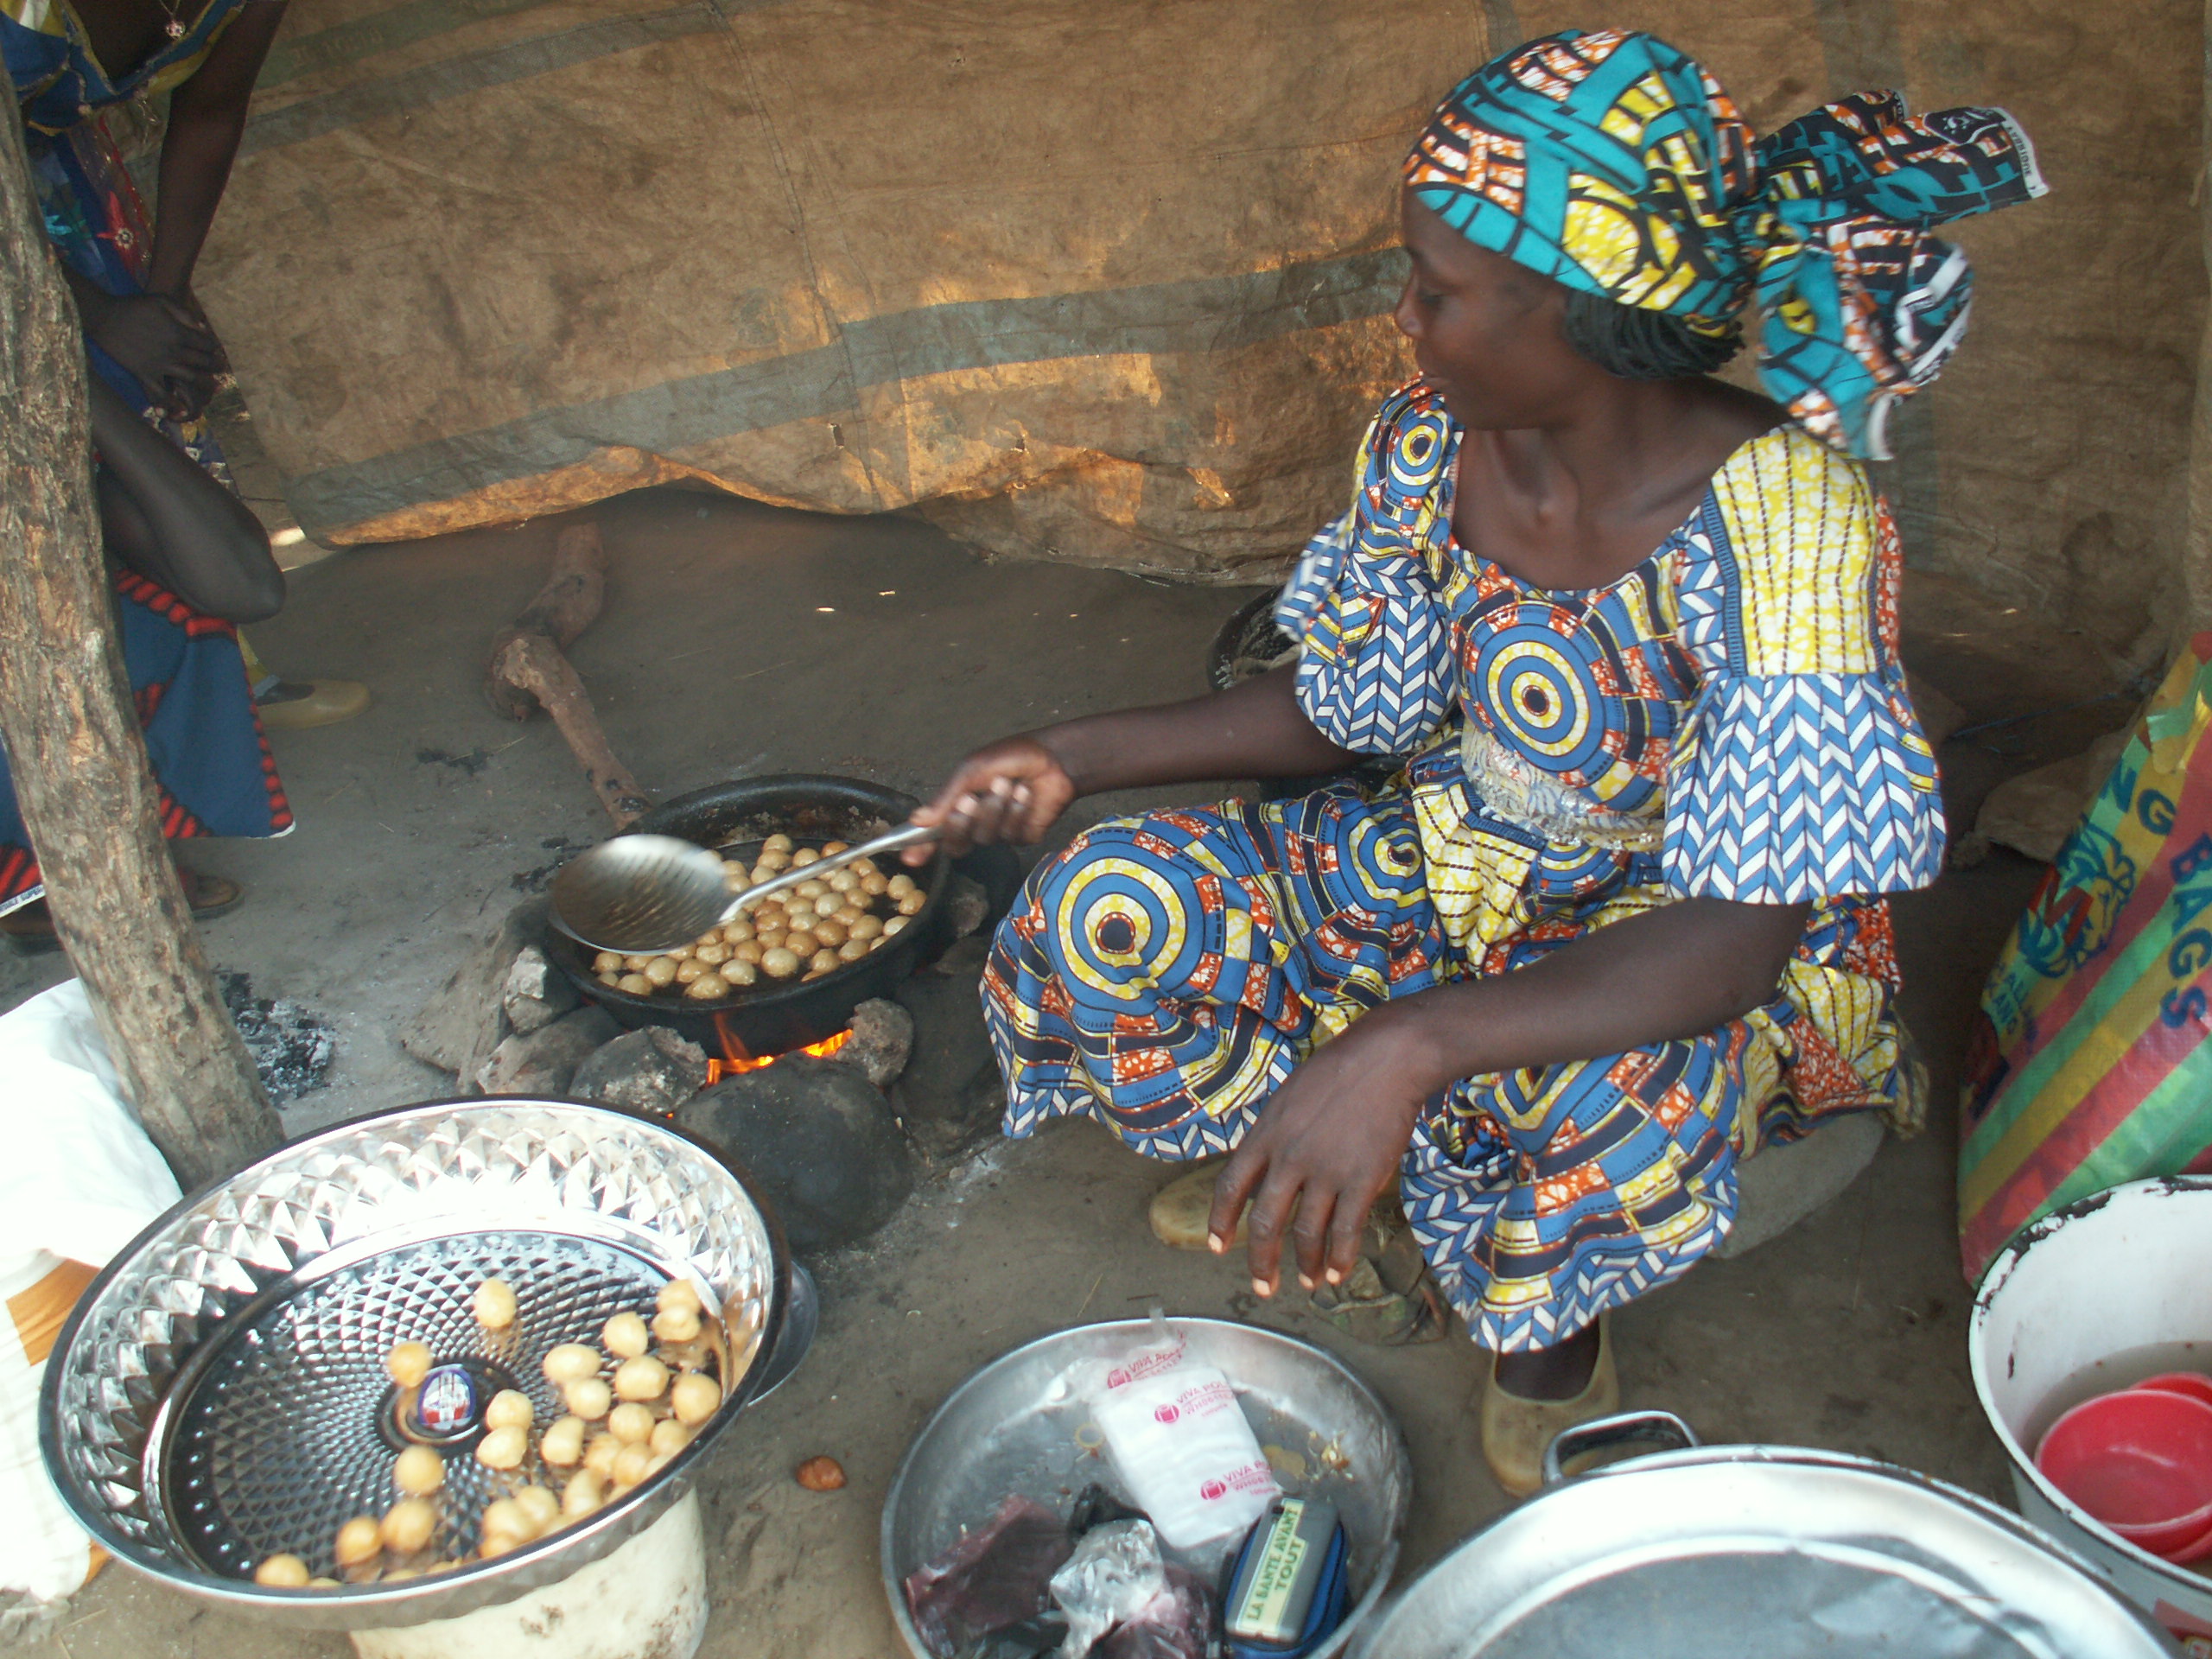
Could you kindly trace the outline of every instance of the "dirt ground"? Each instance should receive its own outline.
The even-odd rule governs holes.
[[[1078,1321],[1141,1314],[1147,1306],[1274,1325],[1328,1345],[1377,1389],[1404,1426],[1418,1484],[1402,1570],[1414,1572],[1505,1505],[1481,1465],[1470,1414],[1478,1358],[1463,1338],[1397,1351],[1351,1344],[1294,1303],[1255,1305],[1237,1262],[1166,1251],[1147,1232],[1146,1201],[1171,1173],[1143,1163],[1090,1126],[1067,1127],[938,1169],[869,1247],[816,1263],[825,1301],[821,1338],[797,1377],[728,1434],[706,1478],[714,1612],[702,1652],[715,1659],[888,1659],[896,1653],[875,1548],[882,1498],[906,1446],[943,1396],[977,1365],[1035,1336]],[[573,650],[617,747],[648,787],[664,795],[734,776],[798,769],[847,772],[920,791],[974,742],[1054,717],[1201,690],[1205,645],[1243,591],[1176,588],[1100,571],[982,561],[917,522],[826,519],[671,490],[610,502],[598,511],[613,563],[607,614]],[[206,929],[214,961],[334,1020],[340,1048],[329,1084],[284,1108],[295,1132],[448,1090],[450,1080],[400,1052],[393,1031],[450,970],[467,938],[607,826],[551,726],[501,721],[478,694],[485,644],[539,584],[558,523],[545,523],[331,556],[294,573],[291,603],[255,640],[279,672],[365,680],[378,700],[356,722],[275,738],[300,827],[281,842],[205,843],[188,856],[249,885],[249,903]],[[2003,1464],[1968,1388],[1952,1201],[1956,1071],[1978,986],[2040,868],[2005,852],[1897,905],[1909,1016],[1935,1072],[1936,1122],[1920,1140],[1886,1142],[1871,1169],[1822,1212],[1742,1260],[1713,1262],[1625,1312],[1616,1326],[1626,1402],[1678,1410],[1708,1440],[1789,1442],[1872,1454],[2003,1497]],[[19,1652],[48,1659],[340,1655],[347,1644],[217,1616],[111,1568]],[[1971,607],[1921,607],[1914,663],[1983,721],[2069,701],[2050,641],[2038,682],[2021,683]],[[2071,751],[2128,712],[2113,702],[1979,734],[1944,751],[1955,823],[1998,777]],[[0,1003],[9,1005],[67,971],[54,957],[0,958]],[[833,1495],[803,1491],[789,1471],[817,1452],[840,1459],[851,1483]],[[1139,804],[1134,797],[1088,801],[1069,828]]]

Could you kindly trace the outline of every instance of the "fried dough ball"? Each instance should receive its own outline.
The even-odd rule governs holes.
[[[763,844],[764,852],[778,852],[788,855],[793,851],[795,844],[791,837],[787,834],[777,833],[767,837]]]
[[[632,1487],[640,1483],[652,1471],[652,1453],[649,1446],[641,1441],[625,1446],[616,1458],[612,1474],[613,1483],[618,1489]]]
[[[432,1356],[427,1345],[418,1341],[405,1341],[395,1344],[387,1353],[385,1366],[387,1374],[401,1389],[413,1389],[420,1386],[431,1366]]]
[[[888,879],[879,872],[873,872],[861,877],[861,891],[869,897],[880,897],[888,892]]]
[[[540,1458],[549,1465],[564,1468],[572,1467],[582,1459],[586,1421],[572,1414],[558,1418],[544,1433],[539,1446]]]
[[[843,963],[836,950],[825,947],[817,950],[808,963],[810,975],[821,975],[834,971]]]
[[[615,952],[601,951],[594,956],[592,965],[594,973],[603,973],[613,970],[620,970],[623,965],[623,957]]]
[[[338,1530],[334,1545],[334,1555],[340,1567],[360,1566],[374,1559],[384,1549],[378,1519],[372,1515],[348,1519]]]
[[[833,950],[844,943],[849,936],[846,927],[833,917],[819,918],[811,931],[819,946]]]
[[[651,1344],[650,1334],[644,1318],[636,1313],[625,1311],[608,1319],[602,1330],[602,1344],[609,1354],[619,1359],[631,1359],[646,1353]]]
[[[694,951],[694,959],[709,966],[718,965],[728,959],[730,947],[720,942],[699,945]]]
[[[624,1445],[611,1433],[603,1432],[594,1436],[586,1449],[583,1459],[584,1468],[603,1481],[610,1475],[615,1458]]]
[[[905,929],[910,919],[908,915],[902,913],[886,919],[879,940],[885,941],[895,937]]]
[[[622,961],[625,972],[634,973],[641,972],[652,958],[648,955],[626,955]]]
[[[575,1380],[595,1376],[601,1367],[601,1356],[594,1349],[581,1343],[566,1343],[556,1346],[547,1353],[542,1363],[543,1376],[558,1389]]]
[[[764,952],[760,966],[760,970],[772,979],[788,979],[799,973],[800,959],[791,950],[779,945]]]
[[[473,1309],[479,1324],[487,1331],[498,1332],[508,1329],[514,1324],[518,1310],[517,1297],[512,1288],[505,1281],[493,1278],[484,1281],[477,1288],[473,1298]]]
[[[917,888],[899,896],[897,900],[897,909],[901,917],[910,917],[918,912],[927,904],[927,894]]]
[[[487,1548],[494,1538],[505,1540],[511,1547],[529,1541],[536,1536],[538,1529],[530,1511],[515,1498],[499,1498],[488,1504],[481,1516],[480,1524],[484,1543]]]
[[[823,856],[826,857],[849,850],[851,843],[842,841],[832,841],[825,843],[820,850]]]
[[[842,1489],[846,1484],[845,1471],[836,1459],[827,1456],[817,1456],[803,1461],[794,1471],[794,1477],[799,1484],[808,1490],[819,1492],[833,1491]]]
[[[679,963],[676,976],[676,983],[682,987],[688,987],[710,970],[708,965],[696,960],[686,960]]]
[[[765,957],[766,952],[783,946],[788,932],[788,924],[781,920],[772,925],[765,925],[757,931],[754,944],[759,947],[761,957]]]
[[[477,1460],[489,1469],[508,1471],[519,1467],[527,1455],[529,1448],[528,1429],[521,1427],[509,1426],[492,1429],[474,1449]]]
[[[784,939],[783,947],[803,962],[821,947],[810,929],[795,928]]]
[[[749,966],[757,967],[767,947],[757,939],[748,939],[732,947],[731,963],[741,963]]]
[[[657,1310],[664,1312],[674,1307],[689,1307],[695,1314],[703,1311],[703,1303],[696,1285],[689,1279],[671,1279],[661,1287],[657,1295]]]
[[[749,918],[741,916],[723,925],[720,931],[720,938],[724,944],[734,946],[751,940],[754,934],[754,925]]]
[[[654,1421],[653,1414],[646,1405],[637,1402],[626,1402],[613,1408],[608,1417],[608,1431],[625,1446],[642,1443],[649,1440]]]
[[[657,988],[667,986],[675,980],[678,964],[674,957],[664,955],[653,957],[642,971],[643,976]]]
[[[916,884],[912,875],[902,871],[888,877],[886,892],[894,898],[916,889]]]
[[[632,972],[622,976],[617,982],[617,988],[629,995],[650,995],[654,988],[653,983],[641,973]]]
[[[514,1427],[527,1431],[533,1426],[535,1418],[534,1408],[528,1396],[515,1389],[503,1389],[495,1394],[486,1407],[483,1420],[487,1428],[493,1430]]]
[[[672,1456],[690,1443],[694,1433],[691,1427],[677,1419],[671,1418],[657,1422],[648,1442],[649,1448],[656,1456]]]
[[[833,917],[847,906],[843,895],[832,892],[824,894],[815,901],[814,910],[817,919]]]
[[[626,1360],[616,1371],[613,1381],[614,1393],[625,1402],[651,1402],[659,1399],[666,1391],[669,1382],[669,1370],[663,1363],[649,1355],[642,1354]]]
[[[836,954],[842,963],[849,963],[861,960],[870,953],[871,941],[855,938],[839,947]]]
[[[594,1376],[569,1382],[564,1389],[564,1400],[570,1414],[589,1421],[595,1421],[607,1415],[612,1405],[612,1389],[604,1379]]]
[[[715,1379],[696,1372],[687,1372],[676,1378],[671,1390],[671,1400],[676,1419],[688,1427],[696,1428],[711,1418],[719,1408],[722,1400],[721,1388]]]
[[[601,973],[596,976],[598,982],[611,988],[620,988],[622,976],[617,973],[609,971]]]
[[[268,1557],[257,1567],[253,1576],[256,1583],[266,1587],[303,1588],[310,1584],[310,1574],[304,1562],[297,1555],[282,1554]]]
[[[551,1491],[541,1485],[533,1484],[522,1487],[514,1493],[514,1500],[528,1514],[540,1535],[553,1525],[561,1513],[560,1500]]]
[[[425,1497],[439,1491],[445,1483],[445,1467],[443,1460],[434,1449],[423,1446],[410,1446],[400,1452],[394,1464],[393,1480],[399,1491],[412,1497]]]
[[[867,876],[879,873],[879,868],[874,857],[864,857],[852,861],[845,868],[857,880],[864,880]]]
[[[424,1497],[417,1496],[403,1499],[387,1511],[379,1526],[384,1544],[398,1554],[411,1554],[427,1547],[435,1530],[437,1516],[435,1507]]]
[[[562,1492],[561,1507],[563,1514],[573,1518],[590,1514],[602,1504],[604,1494],[604,1478],[599,1473],[587,1468],[580,1471],[568,1481]]]
[[[728,981],[720,973],[707,971],[685,984],[683,993],[688,998],[702,1001],[719,1000],[729,995],[730,988]]]
[[[759,971],[756,961],[741,958],[735,958],[722,964],[721,977],[732,989],[753,986],[758,982]]]
[[[680,1344],[695,1340],[700,1333],[702,1319],[700,1308],[695,1305],[687,1306],[679,1304],[661,1308],[652,1322],[652,1331],[658,1338],[665,1343]]]
[[[810,865],[817,861],[822,855],[814,849],[801,848],[793,852],[791,858],[791,868],[800,868]]]
[[[848,938],[863,941],[872,939],[884,932],[885,923],[882,918],[866,913],[862,913],[847,925]]]
[[[839,868],[823,879],[826,886],[834,892],[840,893],[849,893],[858,887],[861,878],[849,868]]]

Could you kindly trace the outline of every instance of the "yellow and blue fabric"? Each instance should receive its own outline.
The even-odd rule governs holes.
[[[99,111],[148,89],[164,90],[193,71],[245,0],[212,0],[189,28],[120,84],[110,81],[93,58],[81,24],[62,0],[0,0],[0,48],[26,116],[31,175],[48,236],[66,264],[110,295],[138,295],[153,249],[150,226],[123,158],[105,129]],[[156,781],[164,834],[173,839],[202,836],[264,837],[287,833],[295,821],[260,725],[235,627],[200,613],[143,576],[122,569],[114,576],[124,658]],[[204,420],[180,423],[164,414],[137,377],[87,337],[88,363],[116,392],[226,487],[232,486],[227,463]],[[41,898],[43,889],[10,779],[0,766],[0,915]]]
[[[987,1023],[1009,1084],[1006,1132],[1023,1136],[1060,1116],[1094,1116],[1149,1156],[1185,1160],[1232,1148],[1296,1064],[1371,1007],[1459,976],[1512,972],[1568,941],[1689,894],[1813,905],[1806,933],[1771,1003],[1705,1035],[1527,1072],[1463,1079],[1430,1103],[1402,1167],[1401,1199],[1433,1274],[1478,1342],[1496,1351],[1549,1346],[1688,1268],[1728,1230],[1738,1158],[1834,1112],[1905,1105],[1886,893],[1932,881],[1944,848],[1935,772],[1897,666],[1897,543],[1860,467],[1789,426],[1751,440],[1728,459],[1691,518],[1618,582],[1587,593],[1536,590],[1459,547],[1449,531],[1459,430],[1437,396],[1418,382],[1386,400],[1363,446],[1352,509],[1312,543],[1276,613],[1302,645],[1296,691],[1308,717],[1344,747],[1412,757],[1391,785],[1369,797],[1346,784],[1291,802],[1167,812],[1102,824],[1038,869],[996,939],[983,982]]]
[[[179,35],[161,43],[143,62],[118,78],[100,64],[88,34],[68,0],[0,0],[0,53],[32,141],[67,132],[87,118],[125,100],[168,92],[195,73],[239,11],[257,0],[207,0]]]
[[[1808,430],[1857,457],[1887,459],[1886,420],[1897,400],[1933,380],[1964,334],[1972,282],[1965,255],[1928,232],[1935,226],[2045,194],[2027,136],[2004,110],[1961,107],[1913,118],[1895,92],[1863,92],[1811,112],[1759,142],[1712,75],[1674,48],[1641,32],[1568,31],[1525,44],[1470,75],[1439,107],[1404,164],[1406,187],[1470,240],[1573,289],[1677,317],[1715,334],[1755,299],[1763,315],[1759,367],[1764,386]]]

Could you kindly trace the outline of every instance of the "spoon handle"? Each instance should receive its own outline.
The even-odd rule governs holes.
[[[768,880],[734,894],[715,925],[721,926],[735,919],[745,907],[826,872],[863,858],[895,851],[935,839],[941,832],[936,827],[910,823],[833,855],[826,855],[814,861],[785,871]]]

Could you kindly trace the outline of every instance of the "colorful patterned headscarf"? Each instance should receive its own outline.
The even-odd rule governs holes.
[[[1718,336],[1753,298],[1763,314],[1759,370],[1765,387],[1814,435],[1861,458],[1888,459],[1885,423],[1895,401],[1933,380],[1964,334],[1971,277],[1962,252],[1927,233],[1929,226],[2045,194],[2027,137],[2001,109],[1953,109],[1912,119],[1895,92],[1864,92],[1814,111],[1758,142],[1719,84],[1695,62],[1649,34],[1569,31],[1528,43],[1470,75],[1440,105],[1404,165],[1414,196],[1472,241],[1569,287],[1681,318],[1697,331]]]

